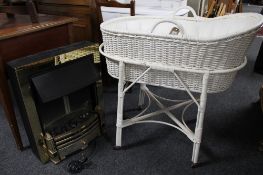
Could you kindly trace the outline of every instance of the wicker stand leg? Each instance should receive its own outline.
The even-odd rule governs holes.
[[[124,100],[125,92],[123,91],[125,83],[124,79],[125,75],[125,64],[123,62],[119,62],[119,75],[118,92],[118,102],[117,113],[116,130],[116,144],[115,149],[120,149],[122,145],[122,137],[123,119],[123,110]]]
[[[203,125],[205,111],[206,107],[207,95],[207,87],[209,74],[207,73],[205,73],[203,77],[202,88],[202,92],[200,98],[200,106],[198,107],[198,111],[196,124],[194,138],[195,136],[194,143],[192,157],[193,166],[192,166],[193,168],[197,166],[198,160],[198,158],[200,147],[202,135]]]

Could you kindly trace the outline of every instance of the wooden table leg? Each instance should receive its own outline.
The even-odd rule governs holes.
[[[7,119],[13,135],[15,139],[16,144],[18,149],[22,151],[23,149],[23,145],[20,134],[19,129],[17,123],[16,117],[13,109],[13,105],[12,102],[8,85],[8,83],[5,70],[5,66],[3,61],[0,56],[0,97],[1,103],[5,113]]]

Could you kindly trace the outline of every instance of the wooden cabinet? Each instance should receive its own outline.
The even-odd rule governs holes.
[[[94,41],[98,41],[99,31],[98,32],[99,26],[98,21],[96,15],[95,0],[36,0],[37,6],[39,13],[49,14],[53,15],[66,16],[77,17],[79,20],[73,24],[73,41],[75,42],[85,40]]]
[[[13,60],[43,51],[67,45],[72,42],[72,30],[72,22],[77,20],[74,18],[60,17],[47,15],[43,15],[39,16],[39,23],[32,24],[28,16],[22,15],[16,15],[15,20],[11,20],[7,18],[5,14],[0,14],[0,103],[1,103],[10,127],[16,142],[17,146],[19,150],[23,150],[23,146],[18,127],[9,89],[8,77],[6,75],[6,63]]]

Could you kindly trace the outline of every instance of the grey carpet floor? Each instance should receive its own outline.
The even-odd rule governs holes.
[[[101,175],[165,175],[176,174],[180,175],[191,174],[210,175],[225,174],[234,174],[243,175],[248,174],[259,175],[263,174],[263,154],[257,150],[259,140],[263,139],[263,116],[258,105],[254,103],[259,99],[258,92],[260,86],[263,82],[263,75],[253,73],[253,68],[257,53],[261,40],[256,38],[247,54],[248,58],[248,64],[237,76],[231,88],[222,93],[210,95],[208,97],[207,109],[205,117],[203,139],[200,154],[200,167],[195,169],[191,169],[191,163],[192,143],[180,132],[170,127],[154,124],[141,124],[132,126],[124,129],[124,136],[123,143],[125,146],[123,150],[116,151],[112,149],[115,137],[116,105],[117,99],[116,86],[105,89],[105,110],[106,114],[105,118],[107,137],[99,137],[91,144],[90,148],[80,153],[74,155],[57,165],[52,163],[42,164],[33,154],[29,148],[22,152],[17,150],[2,109],[0,109],[0,175],[58,175],[67,174],[66,167],[69,162],[80,158],[82,153],[87,154],[92,153],[91,161],[94,163],[90,168],[83,170],[80,174]],[[126,96],[125,107],[125,115],[128,116],[137,112],[134,108],[137,102],[138,87],[135,87],[132,93]],[[174,98],[178,97],[183,98],[187,96],[184,92],[150,87],[153,91],[164,96]],[[186,114],[186,120],[193,128],[196,109],[192,106]],[[18,120],[24,144],[29,145],[19,115]],[[155,109],[154,105],[151,110]]]

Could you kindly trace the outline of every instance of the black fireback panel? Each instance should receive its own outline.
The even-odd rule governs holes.
[[[55,123],[60,120],[64,115],[72,117],[75,111],[78,115],[82,112],[89,113],[88,111],[94,111],[94,109],[98,103],[97,85],[96,81],[99,79],[99,75],[93,63],[93,54],[83,56],[75,60],[56,66],[54,65],[54,61],[57,56],[74,51],[82,50],[81,52],[93,43],[87,42],[80,42],[67,46],[43,52],[12,61],[8,63],[8,73],[15,96],[31,147],[36,156],[43,162],[47,162],[50,158],[50,157],[41,146],[41,140],[40,135],[48,131],[48,127],[52,122]],[[70,102],[72,112],[69,115],[65,115],[63,96],[67,96]],[[60,154],[66,155],[69,150],[62,150]],[[95,137],[98,132],[94,130],[91,134]],[[95,122],[95,118],[99,118],[92,114]],[[78,132],[76,128],[74,132]]]
[[[33,75],[32,80],[33,87],[35,87],[37,93],[43,103],[49,102],[70,94],[86,87],[90,85],[99,80],[99,76],[98,72],[95,68],[92,59],[84,57],[78,59],[73,62],[68,62],[55,67],[50,70],[46,70],[41,73],[37,75]]]

